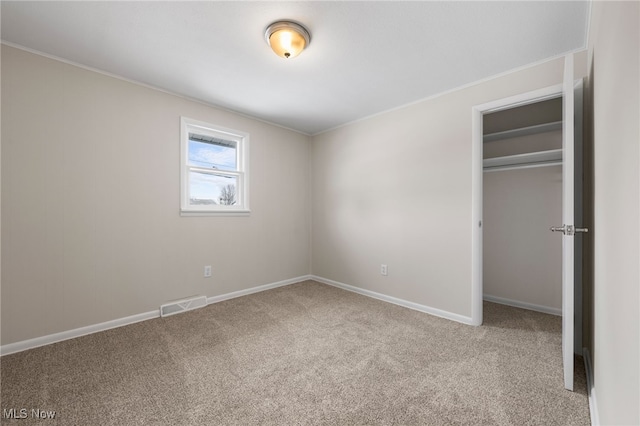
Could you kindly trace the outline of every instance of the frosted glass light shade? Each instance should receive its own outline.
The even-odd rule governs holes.
[[[300,54],[310,42],[310,37],[308,31],[300,25],[289,21],[281,21],[271,24],[267,29],[265,35],[265,39],[274,52],[279,56],[283,58],[293,58]]]

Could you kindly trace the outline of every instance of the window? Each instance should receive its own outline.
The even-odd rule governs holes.
[[[249,212],[248,191],[248,162],[249,134],[216,126],[183,117],[181,123],[181,212],[200,214],[240,214]]]

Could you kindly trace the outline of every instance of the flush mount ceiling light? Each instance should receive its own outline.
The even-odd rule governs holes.
[[[295,57],[305,49],[310,42],[310,33],[301,25],[291,21],[277,21],[268,26],[265,33],[265,37],[266,41],[275,53],[279,56],[286,59]]]

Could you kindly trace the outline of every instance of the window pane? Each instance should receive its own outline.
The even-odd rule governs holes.
[[[222,170],[237,170],[237,141],[231,141],[190,133],[189,135],[188,158],[188,164],[192,166]]]
[[[236,205],[237,199],[238,178],[234,176],[217,175],[191,171],[189,174],[189,204],[193,206],[232,205]]]

